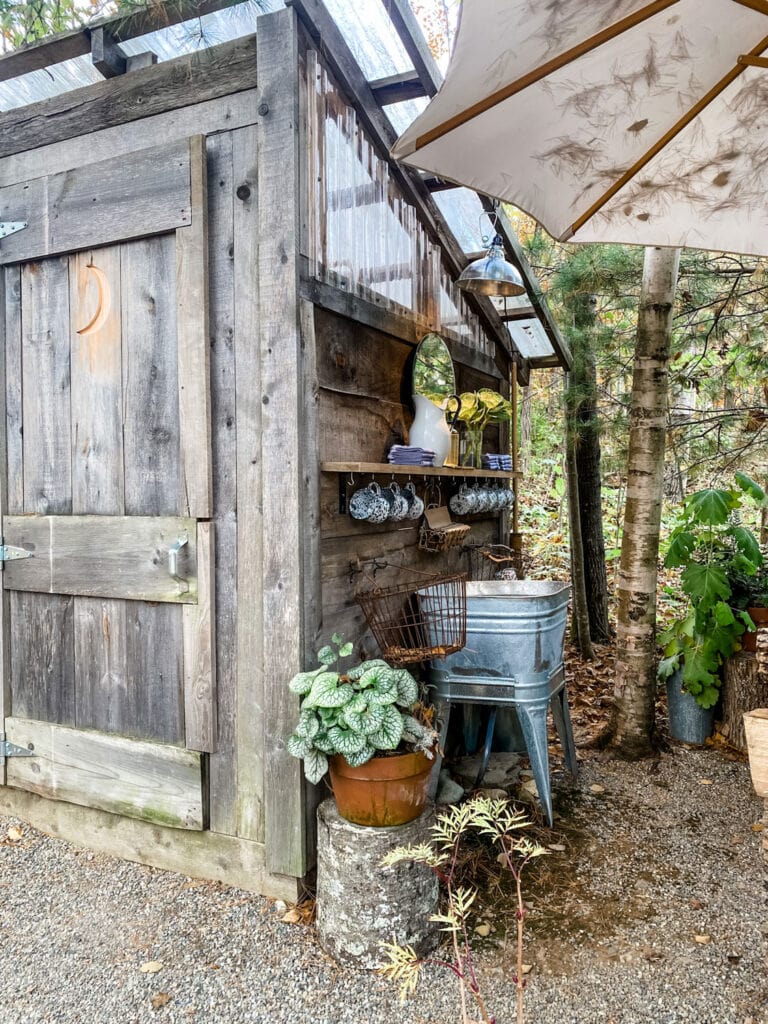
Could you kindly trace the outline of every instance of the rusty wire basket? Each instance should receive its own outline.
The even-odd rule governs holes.
[[[469,578],[475,581],[487,581],[495,579],[516,579],[519,575],[516,570],[517,556],[515,551],[511,547],[501,544],[478,543],[465,545],[463,549],[467,555],[469,562]]]
[[[465,646],[467,609],[466,594],[466,574],[435,574],[403,569],[401,582],[385,587],[376,587],[356,594],[356,600],[360,606],[385,659],[396,665],[411,664],[444,657],[460,650]]]

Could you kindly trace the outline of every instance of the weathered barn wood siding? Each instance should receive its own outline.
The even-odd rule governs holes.
[[[405,435],[413,417],[401,401],[401,386],[406,361],[413,348],[412,344],[318,307],[314,308],[319,406],[320,461],[362,461],[385,462],[388,446]],[[320,501],[321,518],[322,633],[325,638],[337,630],[356,643],[360,654],[374,654],[375,644],[353,595],[356,589],[367,586],[364,576],[349,569],[376,559],[392,563],[392,567],[376,572],[377,585],[397,580],[399,564],[429,572],[468,570],[466,555],[459,549],[436,555],[418,549],[418,524],[407,522],[376,525],[358,522],[338,511],[338,475],[322,473]],[[501,382],[455,360],[458,391],[482,387],[500,388]],[[498,541],[501,517],[473,518],[471,540],[476,541]],[[441,488],[444,502],[449,497],[451,483],[449,473]],[[423,497],[424,485],[416,467],[412,475]],[[391,473],[377,477],[382,486],[390,482]],[[354,479],[357,487],[369,483],[370,477]],[[401,485],[408,479],[397,477]]]

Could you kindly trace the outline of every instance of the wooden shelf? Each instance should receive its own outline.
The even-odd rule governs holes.
[[[407,465],[383,463],[353,462],[321,462],[321,472],[336,473],[346,473],[364,475],[393,475],[469,478],[491,478],[509,480],[520,477],[521,473],[516,473],[486,469],[478,469],[462,467],[431,467],[415,465]]]

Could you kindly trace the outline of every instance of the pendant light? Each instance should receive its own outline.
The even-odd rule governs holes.
[[[503,239],[497,230],[495,232],[485,255],[467,265],[458,278],[456,284],[463,290],[477,295],[510,297],[524,294],[526,289],[518,269],[504,258]],[[490,216],[495,230],[496,229],[496,204]],[[482,241],[487,244],[487,235]]]

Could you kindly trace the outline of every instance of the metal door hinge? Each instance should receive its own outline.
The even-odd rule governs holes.
[[[0,221],[0,238],[3,238],[7,236],[20,231],[24,229],[28,226],[28,222],[4,222]]]
[[[0,757],[17,757],[36,756],[32,749],[19,746],[4,738],[0,735]]]
[[[0,562],[28,558],[33,557],[33,553],[25,549],[0,543]]]

